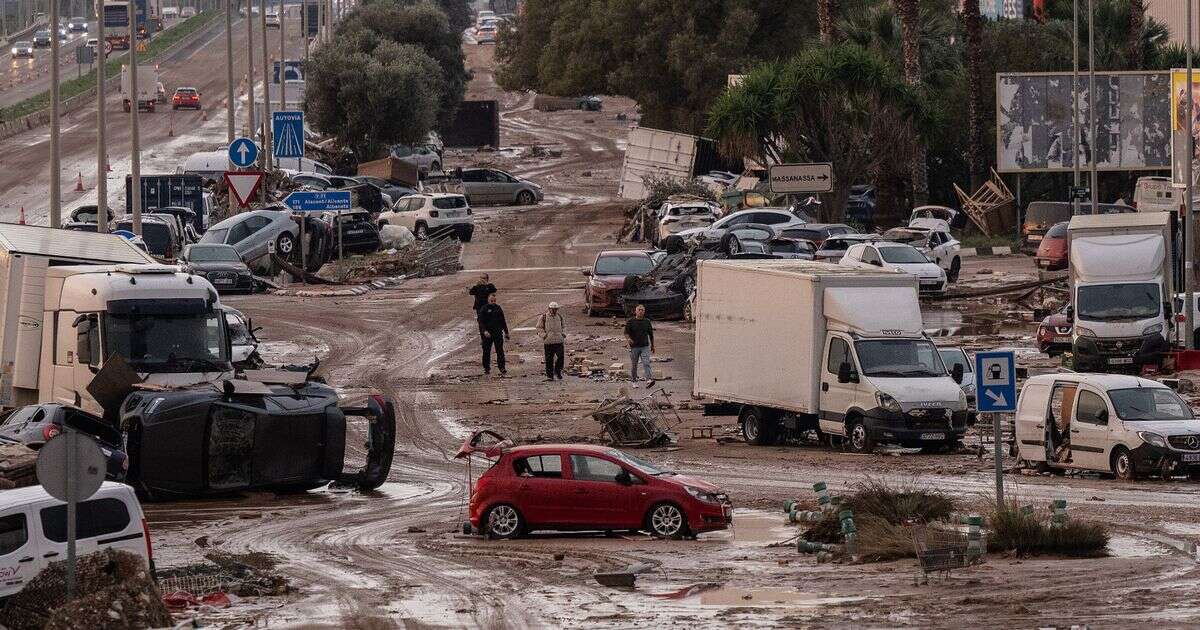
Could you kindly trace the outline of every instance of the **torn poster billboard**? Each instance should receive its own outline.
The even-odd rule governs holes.
[[[1090,160],[1088,136],[1089,87],[1087,73],[1080,73],[1078,85],[1079,100],[1080,142],[1078,151],[1073,150],[1071,73],[998,73],[997,78],[997,171],[1007,173],[1069,171],[1073,169],[1073,156],[1078,155],[1081,168],[1086,168]],[[1170,78],[1168,72],[1107,72],[1096,74],[1096,163],[1099,171],[1167,170],[1171,168],[1171,130]]]
[[[1200,178],[1200,160],[1196,160],[1196,152],[1200,150],[1200,71],[1193,69],[1192,83],[1193,103],[1193,112],[1191,125],[1187,125],[1187,77],[1186,70],[1174,69],[1171,73],[1170,100],[1171,139],[1172,153],[1172,185],[1179,187],[1186,186],[1186,164],[1188,128],[1195,139],[1193,147],[1193,179]]]

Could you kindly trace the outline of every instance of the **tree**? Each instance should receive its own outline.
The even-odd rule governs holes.
[[[1144,61],[1142,43],[1143,32],[1145,28],[1145,0],[1128,0],[1129,12],[1129,34],[1127,40],[1127,59],[1131,68],[1138,69],[1143,67]]]
[[[311,56],[306,69],[305,111],[315,127],[331,133],[361,161],[374,159],[383,153],[389,145],[397,143],[415,143],[424,139],[436,121],[443,85],[437,62],[417,46],[384,41],[373,47],[371,54],[363,52],[365,32],[334,38],[331,44],[321,47]]]
[[[833,43],[839,39],[837,24],[840,14],[839,0],[818,0],[817,8],[818,12],[818,20],[820,37],[823,44],[828,45]]]
[[[921,26],[918,0],[895,0],[896,9],[902,26],[902,52],[904,63],[904,78],[906,83],[919,89],[922,80],[921,65]],[[924,205],[929,201],[927,155],[924,143],[919,143],[914,147],[911,168],[911,179],[913,195],[914,205]]]
[[[966,44],[966,57],[968,124],[967,159],[970,170],[970,190],[974,191],[983,181],[985,161],[982,118],[984,105],[982,100],[983,84],[982,29],[979,0],[964,0],[962,14],[964,25]]]

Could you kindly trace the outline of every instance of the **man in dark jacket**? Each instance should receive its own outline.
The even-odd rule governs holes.
[[[485,374],[490,374],[491,366],[491,354],[493,345],[495,349],[497,366],[501,375],[506,375],[506,364],[504,350],[504,340],[510,336],[503,310],[496,302],[496,296],[494,292],[487,295],[487,302],[478,311],[478,321],[483,353],[482,362]]]
[[[474,299],[473,309],[477,314],[488,302],[488,296],[497,292],[495,285],[490,283],[488,274],[485,273],[480,275],[476,284],[469,288],[468,292]]]

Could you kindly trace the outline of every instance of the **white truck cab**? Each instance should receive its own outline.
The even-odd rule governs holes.
[[[1016,418],[1016,437],[1019,457],[1027,466],[1065,468],[1109,472],[1121,479],[1131,479],[1147,473],[1169,474],[1185,472],[1193,478],[1200,478],[1200,423],[1187,403],[1172,390],[1159,382],[1127,375],[1070,373],[1033,376],[1026,381],[1019,396]]]

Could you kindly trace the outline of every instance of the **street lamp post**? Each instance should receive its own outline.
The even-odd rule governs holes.
[[[1089,30],[1088,47],[1089,94],[1088,98],[1089,130],[1088,142],[1089,150],[1091,214],[1098,214],[1098,183],[1097,158],[1098,140],[1096,136],[1096,102],[1095,79],[1094,36],[1094,19],[1093,0],[1088,0],[1088,26]]]
[[[50,98],[50,177],[49,220],[51,228],[58,228],[61,224],[61,175],[60,152],[60,86],[59,67],[60,51],[59,26],[59,0],[50,0],[49,6],[51,57],[50,64],[51,83]]]
[[[1195,157],[1194,130],[1193,62],[1192,58],[1193,36],[1193,0],[1186,0],[1187,41],[1186,52],[1186,120],[1185,131],[1187,138],[1186,142],[1185,193],[1185,214],[1184,218],[1185,250],[1184,264],[1185,278],[1185,346],[1190,350],[1195,348],[1194,294],[1195,284],[1194,256],[1195,256],[1194,185],[1193,165]]]
[[[1073,117],[1072,122],[1073,144],[1072,162],[1073,182],[1074,189],[1078,189],[1080,182],[1080,169],[1079,162],[1081,155],[1080,109],[1079,96],[1079,59],[1078,14],[1078,0],[1073,0],[1072,34],[1073,54],[1072,87]],[[1072,190],[1072,214],[1079,214],[1079,201]]]
[[[133,231],[138,237],[142,235],[141,211],[140,156],[139,116],[140,100],[138,82],[136,1],[129,1],[128,6],[129,23],[128,27],[129,41],[129,92],[127,96],[130,102],[131,122],[131,177],[129,195],[132,212],[132,221]]]
[[[105,30],[103,11],[103,0],[96,0],[97,37],[96,54],[99,58],[96,64],[97,72],[96,94],[97,112],[97,164],[96,168],[97,214],[97,232],[102,233],[108,232],[107,181],[107,151],[105,137],[105,75],[106,53]]]
[[[279,7],[279,18],[280,40],[278,73],[279,87],[279,102],[278,107],[279,111],[286,111],[286,70],[285,63],[286,59],[285,44],[286,40],[285,35],[286,28],[285,11],[285,6],[283,0],[280,0]]]
[[[224,0],[226,31],[226,60],[227,82],[227,142],[232,143],[235,136],[234,132],[235,124],[234,116],[235,112],[234,89],[233,56],[232,21],[232,0]]]
[[[272,162],[271,153],[272,138],[270,125],[271,117],[271,109],[269,95],[270,76],[269,71],[270,61],[268,51],[266,20],[266,13],[269,0],[260,0],[261,4],[260,17],[262,35],[262,71],[264,87],[263,92],[263,119],[261,124],[263,140],[263,159],[264,169],[270,171]],[[265,204],[266,187],[264,184],[260,189]]]
[[[246,134],[253,137],[255,130],[254,120],[255,116],[255,97],[254,44],[253,31],[254,31],[252,15],[253,0],[244,0],[243,6],[245,7],[247,28],[247,40],[248,44],[247,51],[247,117]]]

